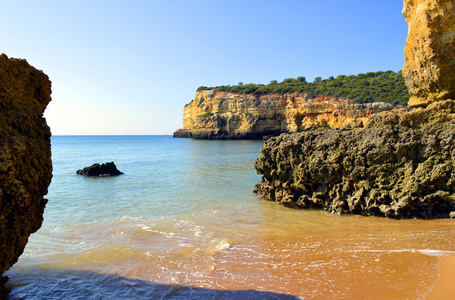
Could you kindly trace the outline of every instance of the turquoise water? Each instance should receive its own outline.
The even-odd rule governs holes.
[[[65,223],[78,223],[113,220],[118,218],[137,217],[147,218],[166,217],[197,212],[222,204],[226,205],[245,204],[246,200],[252,198],[251,189],[260,179],[252,167],[252,163],[259,152],[262,142],[197,141],[186,139],[174,139],[169,136],[105,136],[67,137],[57,136],[52,139],[54,174],[48,197],[57,207],[48,210],[46,216],[50,222]],[[75,171],[96,162],[108,162],[115,161],[117,168],[126,174],[118,177],[89,178],[75,175]],[[72,216],[59,214],[62,209]]]
[[[218,141],[175,139],[169,136],[53,136],[52,141],[54,175],[49,191],[43,226],[38,232],[32,235],[24,253],[17,264],[7,272],[13,289],[9,299],[288,299],[294,295],[308,298],[399,297],[419,298],[427,294],[438,279],[438,266],[441,255],[454,255],[455,225],[452,220],[392,220],[354,216],[333,216],[320,211],[293,210],[259,199],[250,191],[261,179],[252,166],[264,142],[257,141]],[[124,176],[88,178],[76,174],[76,170],[93,164],[114,161]]]

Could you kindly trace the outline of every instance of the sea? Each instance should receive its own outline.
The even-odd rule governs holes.
[[[53,179],[47,196],[48,200],[41,229],[32,235],[21,258],[7,273],[12,290],[7,299],[334,299],[425,299],[439,279],[441,257],[455,255],[455,220],[399,220],[351,215],[334,215],[318,210],[294,210],[259,198],[251,191],[261,178],[254,169],[254,161],[259,156],[263,141],[236,141],[180,139],[169,136],[52,136]],[[94,164],[113,161],[124,175],[113,177],[86,177],[76,174],[77,170]]]

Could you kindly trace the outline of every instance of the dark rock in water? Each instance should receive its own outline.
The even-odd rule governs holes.
[[[4,298],[8,290],[3,286],[7,279],[1,275],[12,266],[23,252],[30,234],[38,230],[42,224],[44,210],[47,200],[42,197],[47,194],[52,175],[51,148],[50,141],[51,133],[42,114],[51,99],[51,83],[47,75],[31,66],[24,59],[10,59],[5,55],[1,53],[0,58],[0,299]]]
[[[390,112],[384,112],[372,116],[364,128],[345,129],[341,130],[329,129],[322,129],[293,134],[286,134],[269,139],[261,149],[261,154],[255,163],[256,171],[262,175],[262,182],[255,187],[254,191],[267,200],[275,201],[289,207],[298,208],[318,208],[334,213],[349,213],[367,215],[384,216],[392,218],[448,218],[455,209],[455,101],[447,100],[433,103],[425,109],[419,108],[407,113],[400,117]]]
[[[90,176],[115,176],[123,174],[123,173],[118,170],[114,162],[110,162],[102,164],[101,165],[97,163],[83,169],[77,171],[77,174],[81,175]]]

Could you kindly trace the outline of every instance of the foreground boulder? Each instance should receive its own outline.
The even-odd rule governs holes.
[[[425,0],[421,1],[409,0],[404,0],[404,5],[403,12],[409,27],[407,40],[405,50],[405,63],[403,71],[403,75],[411,97],[408,104],[413,107],[424,106],[435,101],[447,99],[455,99],[455,2],[451,0]]]
[[[51,99],[51,83],[48,78],[43,72],[32,67],[24,60],[18,59],[10,59],[3,53],[0,58],[0,298],[4,297],[7,291],[2,284],[6,281],[1,275],[15,263],[23,252],[30,234],[38,230],[42,223],[44,210],[47,200],[42,197],[47,194],[52,175],[51,150],[50,141],[51,133],[42,114]]]
[[[261,154],[255,163],[256,171],[262,175],[262,182],[253,190],[266,200],[275,201],[289,207],[300,208],[318,208],[334,213],[349,213],[365,215],[385,216],[392,218],[448,218],[455,207],[455,101],[448,100],[433,103],[425,109],[419,108],[407,113],[400,117],[390,112],[384,112],[372,116],[364,128],[339,130],[331,129],[323,129],[292,134],[285,134],[268,140],[261,150]]]
[[[79,170],[77,170],[77,174],[81,175],[90,176],[117,176],[123,174],[123,173],[118,170],[114,162],[109,162],[107,163],[101,164],[101,165],[97,163],[83,169]]]

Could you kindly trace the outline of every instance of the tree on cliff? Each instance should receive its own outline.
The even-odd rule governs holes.
[[[336,77],[330,76],[328,80],[320,77],[316,77],[314,82],[307,82],[304,76],[300,76],[296,79],[292,78],[286,78],[280,84],[275,80],[271,81],[269,85],[257,84],[246,84],[230,86],[206,87],[199,87],[197,91],[212,89],[237,93],[261,95],[271,93],[285,94],[286,93],[297,92],[310,98],[320,95],[339,97],[343,97],[351,99],[356,103],[383,102],[407,104],[409,96],[401,71],[395,72],[389,70],[384,72],[383,71],[363,73],[356,75],[340,75]]]

